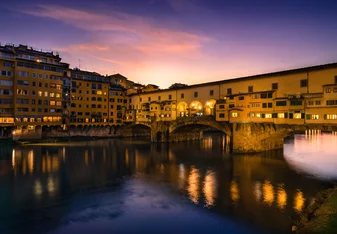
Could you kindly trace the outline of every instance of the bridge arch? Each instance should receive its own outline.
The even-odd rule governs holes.
[[[196,131],[215,130],[221,131],[230,136],[231,134],[231,127],[229,123],[219,122],[215,121],[213,117],[209,116],[206,116],[202,117],[191,117],[182,119],[181,121],[177,120],[170,126],[169,132],[173,134],[175,133],[191,131],[196,132]]]

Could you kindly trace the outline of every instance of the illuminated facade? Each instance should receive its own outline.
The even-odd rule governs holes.
[[[62,81],[63,71],[68,69],[69,65],[61,62],[59,55],[52,52],[44,52],[35,50],[22,45],[16,46],[10,45],[0,46],[1,75],[0,88],[1,102],[0,107],[1,111],[1,125],[10,127],[15,126],[16,131],[20,132],[25,131],[35,131],[36,126],[51,125],[62,125]]]
[[[131,101],[127,112],[126,119],[136,121],[150,121],[152,116],[156,116],[156,121],[171,120],[185,116],[196,117],[206,115],[215,116],[217,121],[243,122],[267,122],[279,124],[333,124],[337,123],[337,63],[329,64],[286,71],[207,83],[183,87],[176,89],[157,90],[150,92],[143,92],[135,94],[130,94]]]
[[[83,71],[78,69],[72,69],[70,72],[71,79],[69,81],[70,87],[69,111],[66,112],[70,114],[69,119],[69,124],[77,126],[80,125],[122,125],[126,102],[125,89],[119,83],[115,84],[115,79],[111,79],[111,77],[101,75],[94,72]],[[68,89],[64,89],[66,93]]]
[[[337,63],[304,68],[194,85],[177,85],[167,89],[161,89],[155,84],[142,85],[132,82],[120,74],[104,76],[94,72],[85,71],[78,69],[69,69],[69,65],[61,62],[60,56],[51,52],[43,52],[21,45],[17,46],[7,45],[0,47],[0,138],[10,136],[14,128],[13,133],[35,131],[36,127],[49,126],[121,125],[125,123],[159,121],[170,121],[185,117],[214,116],[217,121],[242,122],[267,122],[279,124],[337,124]]]

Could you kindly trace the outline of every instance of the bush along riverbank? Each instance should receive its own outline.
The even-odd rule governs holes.
[[[317,195],[314,203],[309,206],[306,210],[294,224],[292,230],[302,234],[305,233],[337,233],[337,186],[333,187],[335,188],[330,188],[319,193]]]

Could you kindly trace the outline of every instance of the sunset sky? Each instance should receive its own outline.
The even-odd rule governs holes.
[[[105,74],[120,73],[132,80],[144,84],[153,83],[165,88],[176,82],[193,84],[314,65],[337,62],[337,1],[320,0],[194,0],[69,0],[47,1],[43,0],[0,1],[1,43],[26,44],[35,48],[59,52],[64,62],[70,63],[71,67],[76,67]]]

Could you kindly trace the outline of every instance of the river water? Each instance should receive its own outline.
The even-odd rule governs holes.
[[[91,141],[43,144],[20,146],[1,145],[0,153],[0,233],[165,233],[290,233],[292,222],[312,201],[317,192],[331,185],[337,178],[337,136],[328,133],[308,136],[300,135],[287,139],[283,150],[279,150],[251,155],[229,155],[224,149],[224,137],[218,133],[206,134],[202,141],[169,144],[153,144],[139,140],[108,139]]]

